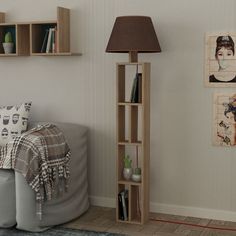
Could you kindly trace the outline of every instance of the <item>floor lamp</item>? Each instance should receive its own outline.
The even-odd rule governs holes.
[[[116,167],[117,173],[116,210],[116,218],[118,222],[142,224],[148,221],[149,215],[149,170],[150,148],[150,63],[144,62],[138,62],[138,53],[145,53],[162,52],[158,40],[151,18],[146,16],[122,16],[116,18],[109,41],[107,45],[106,52],[113,53],[129,53],[129,63],[117,63],[117,139],[117,152]],[[141,179],[138,182],[133,179],[128,180],[123,177],[122,172],[124,168],[123,160],[126,153],[126,146],[131,146],[135,148],[137,159],[140,158]],[[133,81],[132,94],[139,96],[128,101],[126,97],[126,66],[136,66],[136,74],[137,80]],[[138,120],[141,119],[141,139],[138,134]],[[128,125],[127,127],[126,109],[129,113]],[[140,149],[141,156],[138,157],[138,149]],[[138,67],[141,67],[141,73],[138,73]],[[123,201],[122,196],[128,196]],[[140,160],[136,160],[137,165]],[[141,110],[141,116],[138,111]],[[125,136],[128,132],[128,137]]]

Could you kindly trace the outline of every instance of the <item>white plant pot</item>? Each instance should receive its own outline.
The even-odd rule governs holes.
[[[136,182],[140,182],[141,180],[141,175],[137,174],[132,174],[132,180]]]
[[[124,168],[123,171],[123,175],[124,179],[129,180],[130,180],[130,179],[132,175],[132,168]]]
[[[8,54],[13,53],[14,45],[14,43],[3,43],[3,46],[5,54]]]

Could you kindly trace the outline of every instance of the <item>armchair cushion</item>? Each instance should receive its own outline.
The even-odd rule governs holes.
[[[6,145],[9,141],[13,140],[16,135],[20,135],[23,132],[27,130],[27,126],[30,108],[31,106],[31,102],[27,103],[23,103],[19,106],[6,106],[0,107],[0,146],[2,146]]]

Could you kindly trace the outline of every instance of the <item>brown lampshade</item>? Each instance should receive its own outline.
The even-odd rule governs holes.
[[[161,52],[161,49],[158,40],[151,18],[146,16],[120,16],[122,17],[117,17],[106,49],[106,52],[116,53],[139,52],[146,53],[157,52]]]

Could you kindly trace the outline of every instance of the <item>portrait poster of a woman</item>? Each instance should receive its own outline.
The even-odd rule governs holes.
[[[213,87],[236,87],[236,66],[235,47],[236,33],[222,32],[224,33],[211,34],[207,34],[206,39],[206,65],[205,67],[206,71],[205,82],[206,86]]]

